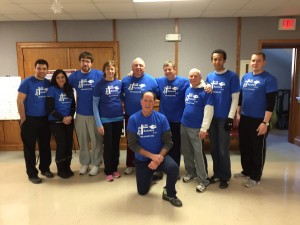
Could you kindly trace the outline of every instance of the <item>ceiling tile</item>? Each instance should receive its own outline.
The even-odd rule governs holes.
[[[123,13],[134,12],[134,4],[132,3],[95,3],[95,4],[100,11],[104,13],[110,13],[121,12]]]

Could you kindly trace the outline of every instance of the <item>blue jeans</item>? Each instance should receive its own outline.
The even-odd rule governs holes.
[[[213,118],[210,128],[209,133],[210,138],[211,142],[211,153],[213,161],[213,168],[214,176],[219,178],[222,180],[230,180],[231,176],[231,166],[229,150],[230,138],[230,131],[225,131],[224,129],[225,119]]]
[[[170,197],[174,197],[176,196],[176,192],[175,185],[176,184],[179,172],[179,168],[176,162],[168,155],[166,155],[163,162],[160,164],[156,170],[151,170],[148,166],[148,165],[151,161],[149,160],[145,161],[135,160],[136,172],[137,190],[140,195],[144,195],[148,193],[151,186],[153,173],[156,171],[162,171],[167,174],[166,182],[166,186],[167,194]]]

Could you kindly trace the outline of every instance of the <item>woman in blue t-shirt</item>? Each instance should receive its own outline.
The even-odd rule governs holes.
[[[74,175],[74,174],[70,167],[72,156],[73,136],[74,122],[73,118],[75,111],[75,102],[73,90],[69,84],[67,75],[64,70],[58,69],[53,74],[51,81],[51,85],[48,90],[46,101],[46,109],[49,115],[48,119],[50,123],[50,128],[51,132],[55,139],[57,148],[56,153],[57,175],[63,178],[68,178]]]
[[[96,85],[94,89],[93,98],[93,107],[94,115],[96,122],[98,134],[103,136],[104,140],[104,151],[103,155],[105,168],[104,169],[105,177],[106,181],[110,182],[117,178],[121,177],[121,175],[118,171],[119,159],[120,151],[119,146],[120,142],[120,138],[122,131],[124,118],[123,113],[121,97],[122,82],[117,79],[118,75],[116,66],[115,61],[111,60],[104,63],[103,68],[104,76],[103,74],[104,79],[101,79]]]

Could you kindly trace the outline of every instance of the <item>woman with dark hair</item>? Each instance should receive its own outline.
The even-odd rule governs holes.
[[[56,151],[56,155],[57,175],[63,178],[68,178],[74,175],[74,174],[70,167],[72,157],[73,135],[74,124],[73,117],[76,109],[75,104],[75,100],[73,90],[69,84],[67,75],[64,70],[58,69],[53,74],[51,81],[51,85],[48,90],[46,101],[46,109],[49,115],[48,119],[50,123],[50,129],[52,134],[55,138],[57,148]]]
[[[96,122],[97,128],[99,135],[103,135],[104,139],[104,151],[103,155],[105,168],[104,167],[104,172],[106,176],[105,179],[109,182],[113,181],[114,178],[118,178],[121,176],[117,169],[118,168],[120,151],[119,148],[120,138],[123,126],[123,112],[121,98],[121,81],[117,79],[117,74],[118,76],[116,65],[114,61],[110,60],[110,61],[105,62],[103,66],[104,78],[97,83],[94,89],[93,100],[93,107],[94,115]]]

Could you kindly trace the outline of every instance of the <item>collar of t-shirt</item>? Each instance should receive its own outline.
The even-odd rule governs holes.
[[[201,81],[199,85],[194,88],[203,88],[207,85],[206,84],[205,82],[202,78]],[[192,85],[190,84],[191,89],[192,87]]]
[[[216,74],[223,74],[227,72],[227,69],[223,68],[225,69],[219,72],[215,71]]]

